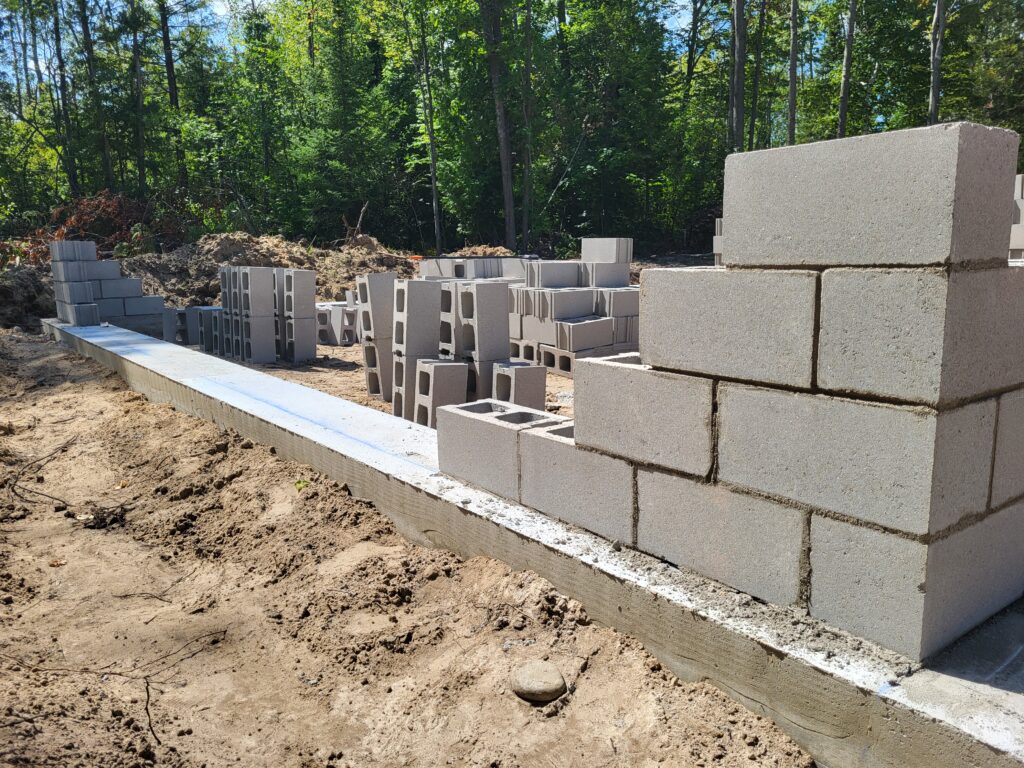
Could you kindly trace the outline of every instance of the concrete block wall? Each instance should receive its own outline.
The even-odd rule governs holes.
[[[575,425],[571,431],[523,429],[502,437],[503,452],[518,448],[519,488],[508,467],[498,470],[448,448],[441,470],[485,488],[775,603],[795,605],[824,621],[918,660],[928,657],[1024,593],[1024,324],[1024,269],[1009,262],[1018,137],[1010,131],[956,124],[732,156],[727,160],[721,268],[647,269],[640,275],[639,354],[575,361]],[[593,483],[619,477],[605,493],[616,503],[580,511],[543,466],[570,466]],[[451,447],[470,419],[484,422],[476,451],[495,438],[494,413],[439,416],[439,442]],[[628,473],[588,468],[595,456],[622,464]],[[523,310],[531,301],[517,291],[512,310]],[[523,313],[523,336],[532,325]]]

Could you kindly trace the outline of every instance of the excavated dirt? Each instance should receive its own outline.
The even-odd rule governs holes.
[[[449,552],[412,546],[397,535],[385,515],[307,467],[278,459],[271,450],[131,393],[113,373],[37,338],[6,331],[0,337],[0,603],[0,764],[42,766],[504,766],[810,766],[814,763],[772,724],[736,705],[708,685],[683,683],[664,670],[635,640],[589,622],[585,610],[537,576],[482,557],[463,562]],[[561,670],[571,690],[555,703],[534,708],[510,691],[509,675],[520,662],[547,658]]]
[[[172,305],[187,306],[219,304],[220,288],[218,270],[220,266],[236,265],[312,269],[317,270],[317,296],[320,301],[344,300],[344,290],[353,288],[355,276],[371,272],[396,270],[403,279],[415,275],[415,263],[407,255],[391,252],[370,236],[360,235],[349,244],[335,248],[321,248],[288,240],[276,235],[255,236],[242,232],[225,234],[206,235],[197,242],[166,253],[150,253],[124,259],[123,264],[126,274],[143,279],[145,293],[165,296]]]

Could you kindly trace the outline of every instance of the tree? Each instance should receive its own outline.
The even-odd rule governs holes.
[[[790,146],[796,143],[797,91],[797,68],[799,45],[799,0],[791,0],[790,17],[789,16],[790,28],[789,66],[788,81],[787,142]]]
[[[839,102],[837,137],[842,139],[846,134],[848,110],[849,106],[850,82],[857,7],[856,0],[849,0],[843,61]]]
[[[745,121],[744,116],[747,27],[745,0],[733,0],[733,68],[731,98],[731,126],[732,146],[735,151],[742,151]]]
[[[945,34],[946,18],[945,0],[935,0],[935,9],[931,29],[930,85],[929,98],[928,124],[936,124],[939,120],[939,106],[942,72],[943,40]]]

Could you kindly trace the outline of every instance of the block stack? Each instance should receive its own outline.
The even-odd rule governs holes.
[[[393,272],[371,273],[356,277],[356,290],[358,298],[358,329],[364,357],[364,368],[367,390],[370,395],[387,402],[392,400],[392,378],[394,370],[392,344],[394,305],[394,293],[397,274]]]
[[[73,325],[97,325],[103,322],[161,338],[164,333],[163,311],[165,302],[162,297],[144,295],[141,279],[123,277],[120,261],[114,260],[97,260],[96,242],[63,240],[50,243],[50,250],[58,320]]]
[[[734,155],[726,161],[723,267],[645,270],[642,274],[639,353],[577,362],[574,424],[552,421],[549,415],[491,401],[438,410],[439,460],[444,472],[772,602],[797,605],[819,619],[918,660],[934,653],[1024,593],[1024,304],[1024,271],[1007,260],[1018,137],[1012,132],[962,123]]]
[[[319,345],[330,346],[341,346],[346,347],[354,345],[358,340],[357,327],[358,303],[354,300],[355,292],[346,292],[346,301],[317,303],[316,309],[317,340]]]
[[[315,358],[316,347],[314,307],[315,295],[315,273],[309,270],[298,270],[263,267],[233,266],[220,268],[221,307],[194,308],[198,340],[205,351],[248,362],[273,363],[278,357],[289,362],[302,362]],[[189,310],[185,310],[186,326],[189,327]]]
[[[636,350],[638,341],[639,288],[630,286],[630,263],[632,259],[632,240],[627,238],[583,238],[582,243],[582,259],[578,261],[535,261],[526,263],[526,286],[512,288],[510,294],[509,332],[512,360],[543,365],[553,374],[572,377],[576,359]]]
[[[435,281],[415,280],[396,280],[393,285],[393,305],[392,343],[393,365],[392,388],[392,409],[393,415],[412,421],[415,415],[417,391],[416,383],[418,361],[436,358],[440,341],[441,284]]]

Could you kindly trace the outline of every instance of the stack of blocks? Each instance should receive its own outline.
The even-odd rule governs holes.
[[[392,400],[393,353],[392,346],[395,283],[398,275],[393,272],[371,273],[356,278],[356,288],[358,300],[358,331],[363,349],[366,386],[370,395],[387,402]]]
[[[463,402],[491,397],[494,364],[509,360],[508,310],[510,299],[510,281],[505,279],[484,279],[442,283],[439,355],[441,359],[465,363],[467,367],[467,390]]]
[[[115,260],[97,260],[96,244],[91,241],[63,241],[51,242],[50,249],[58,320],[73,325],[97,325],[103,322],[161,338],[164,333],[164,300],[160,296],[144,296],[141,279],[123,277],[120,262]]]
[[[415,415],[417,400],[417,370],[419,361],[436,358],[440,339],[441,284],[435,281],[417,280],[396,280],[393,284],[392,323],[392,347],[393,365],[392,388],[392,415],[412,421]]]
[[[205,351],[252,363],[274,363],[278,357],[290,362],[303,362],[315,358],[316,344],[314,308],[315,294],[315,273],[311,271],[262,267],[235,266],[220,268],[221,308],[196,308],[195,324],[200,344]],[[186,328],[190,327],[189,310],[185,310]]]
[[[441,471],[774,603],[797,605],[814,617],[918,660],[933,654],[1024,593],[1024,270],[1007,261],[1018,137],[1013,132],[961,123],[730,156],[726,163],[722,268],[647,269],[642,273],[639,354],[577,361],[574,425],[505,404],[446,407],[437,412]]]
[[[317,339],[318,344],[326,346],[353,346],[357,341],[357,303],[350,299],[345,301],[320,303],[315,304],[316,315]]]
[[[635,350],[638,340],[639,289],[630,285],[630,263],[632,259],[632,240],[627,238],[583,238],[582,243],[582,259],[578,261],[535,261],[526,263],[526,286],[510,288],[509,334],[512,360],[543,365],[553,373],[572,378],[576,359]]]

